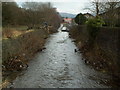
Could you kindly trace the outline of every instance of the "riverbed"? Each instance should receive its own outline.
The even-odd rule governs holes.
[[[45,46],[46,48],[46,49],[36,55],[34,59],[29,62],[29,68],[21,73],[22,74],[13,81],[14,82],[7,87],[20,88],[105,88],[109,87],[103,84],[99,81],[107,76],[106,75],[100,72],[96,71],[92,68],[86,65],[82,59],[82,55],[78,52],[75,52],[75,48],[76,50],[77,48],[71,38],[69,38],[69,33],[67,32],[62,32],[61,30],[63,26],[62,24],[60,28],[59,28],[57,33],[51,35],[48,39]]]

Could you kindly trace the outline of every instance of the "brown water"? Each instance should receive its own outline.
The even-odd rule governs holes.
[[[46,46],[46,50],[43,51],[37,54],[35,58],[29,63],[29,68],[25,71],[22,72],[23,75],[17,77],[16,80],[13,81],[13,83],[12,87],[17,88],[97,88],[104,88],[109,87],[100,83],[100,79],[101,80],[104,78],[106,78],[106,75],[102,74],[103,73],[98,72],[86,65],[85,64],[80,53],[75,53],[74,50],[75,49],[77,48],[70,38],[68,32],[61,32],[61,26],[58,31],[60,31],[59,32],[52,35],[51,36],[47,41]],[[7,86],[10,87],[11,85]]]

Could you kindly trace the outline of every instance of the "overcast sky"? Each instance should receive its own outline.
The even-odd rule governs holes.
[[[58,12],[64,12],[68,13],[77,14],[81,12],[82,13],[84,13],[89,12],[84,9],[88,4],[89,4],[90,0],[15,0],[18,4],[22,4],[19,2],[27,2],[25,1],[30,2],[30,1],[41,2],[51,2],[53,5],[53,7],[56,7]]]

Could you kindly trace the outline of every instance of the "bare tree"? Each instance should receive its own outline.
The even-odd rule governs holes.
[[[29,23],[27,24],[31,26],[29,27],[35,27],[43,23],[43,22],[47,22],[49,24],[55,26],[53,25],[57,23],[54,23],[57,19],[59,24],[60,23],[59,16],[52,6],[52,4],[48,2],[49,3],[44,3],[38,2],[40,3],[36,2],[27,2],[23,4],[23,8],[25,8],[26,12],[25,13],[26,17],[26,21]]]
[[[42,23],[45,22],[45,21],[54,26],[57,26],[55,25],[56,23],[54,22],[58,21],[58,23],[60,23],[59,16],[52,6],[52,4],[50,3],[33,2],[26,2],[22,4],[22,8],[18,7],[18,5],[14,2],[6,2],[2,3],[2,5],[3,12],[2,13],[3,17],[2,19],[3,25],[26,25],[30,28],[38,27],[42,25],[40,24],[44,24]]]
[[[107,25],[112,26],[112,27],[116,25],[116,22],[118,22],[118,19],[120,15],[119,16],[119,12],[120,10],[116,8],[120,7],[120,1],[118,0],[104,0],[106,1],[98,0],[93,0],[91,3],[91,4],[90,8],[85,8],[91,11],[95,16],[99,16],[103,17],[103,18],[105,21]]]
[[[103,16],[102,16],[107,24],[108,25],[112,27],[114,27],[118,21],[119,17],[120,9],[119,10],[120,6],[120,1],[118,0],[107,0],[105,3],[104,7],[103,8],[103,12],[104,10]]]
[[[90,5],[85,7],[89,7],[84,9],[88,10],[96,16],[98,16],[102,11],[103,13],[103,8],[102,8],[104,3],[99,0],[93,0],[87,5]]]

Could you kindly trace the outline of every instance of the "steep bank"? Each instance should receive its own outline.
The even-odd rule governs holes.
[[[118,48],[119,44],[120,28],[110,28],[106,27],[100,28],[99,32],[95,40],[93,45],[91,46],[90,47],[88,43],[87,43],[89,39],[89,38],[86,26],[73,26],[70,31],[70,37],[74,39],[75,39],[76,44],[79,48],[82,54],[85,59],[85,62],[90,65],[95,69],[104,73],[109,73],[110,76],[111,74],[111,78],[110,82],[107,83],[112,84],[114,85],[112,86],[119,86],[120,84],[119,79],[120,79],[119,75],[120,76],[119,72],[120,68],[120,63],[119,59],[120,54],[119,47]]]

